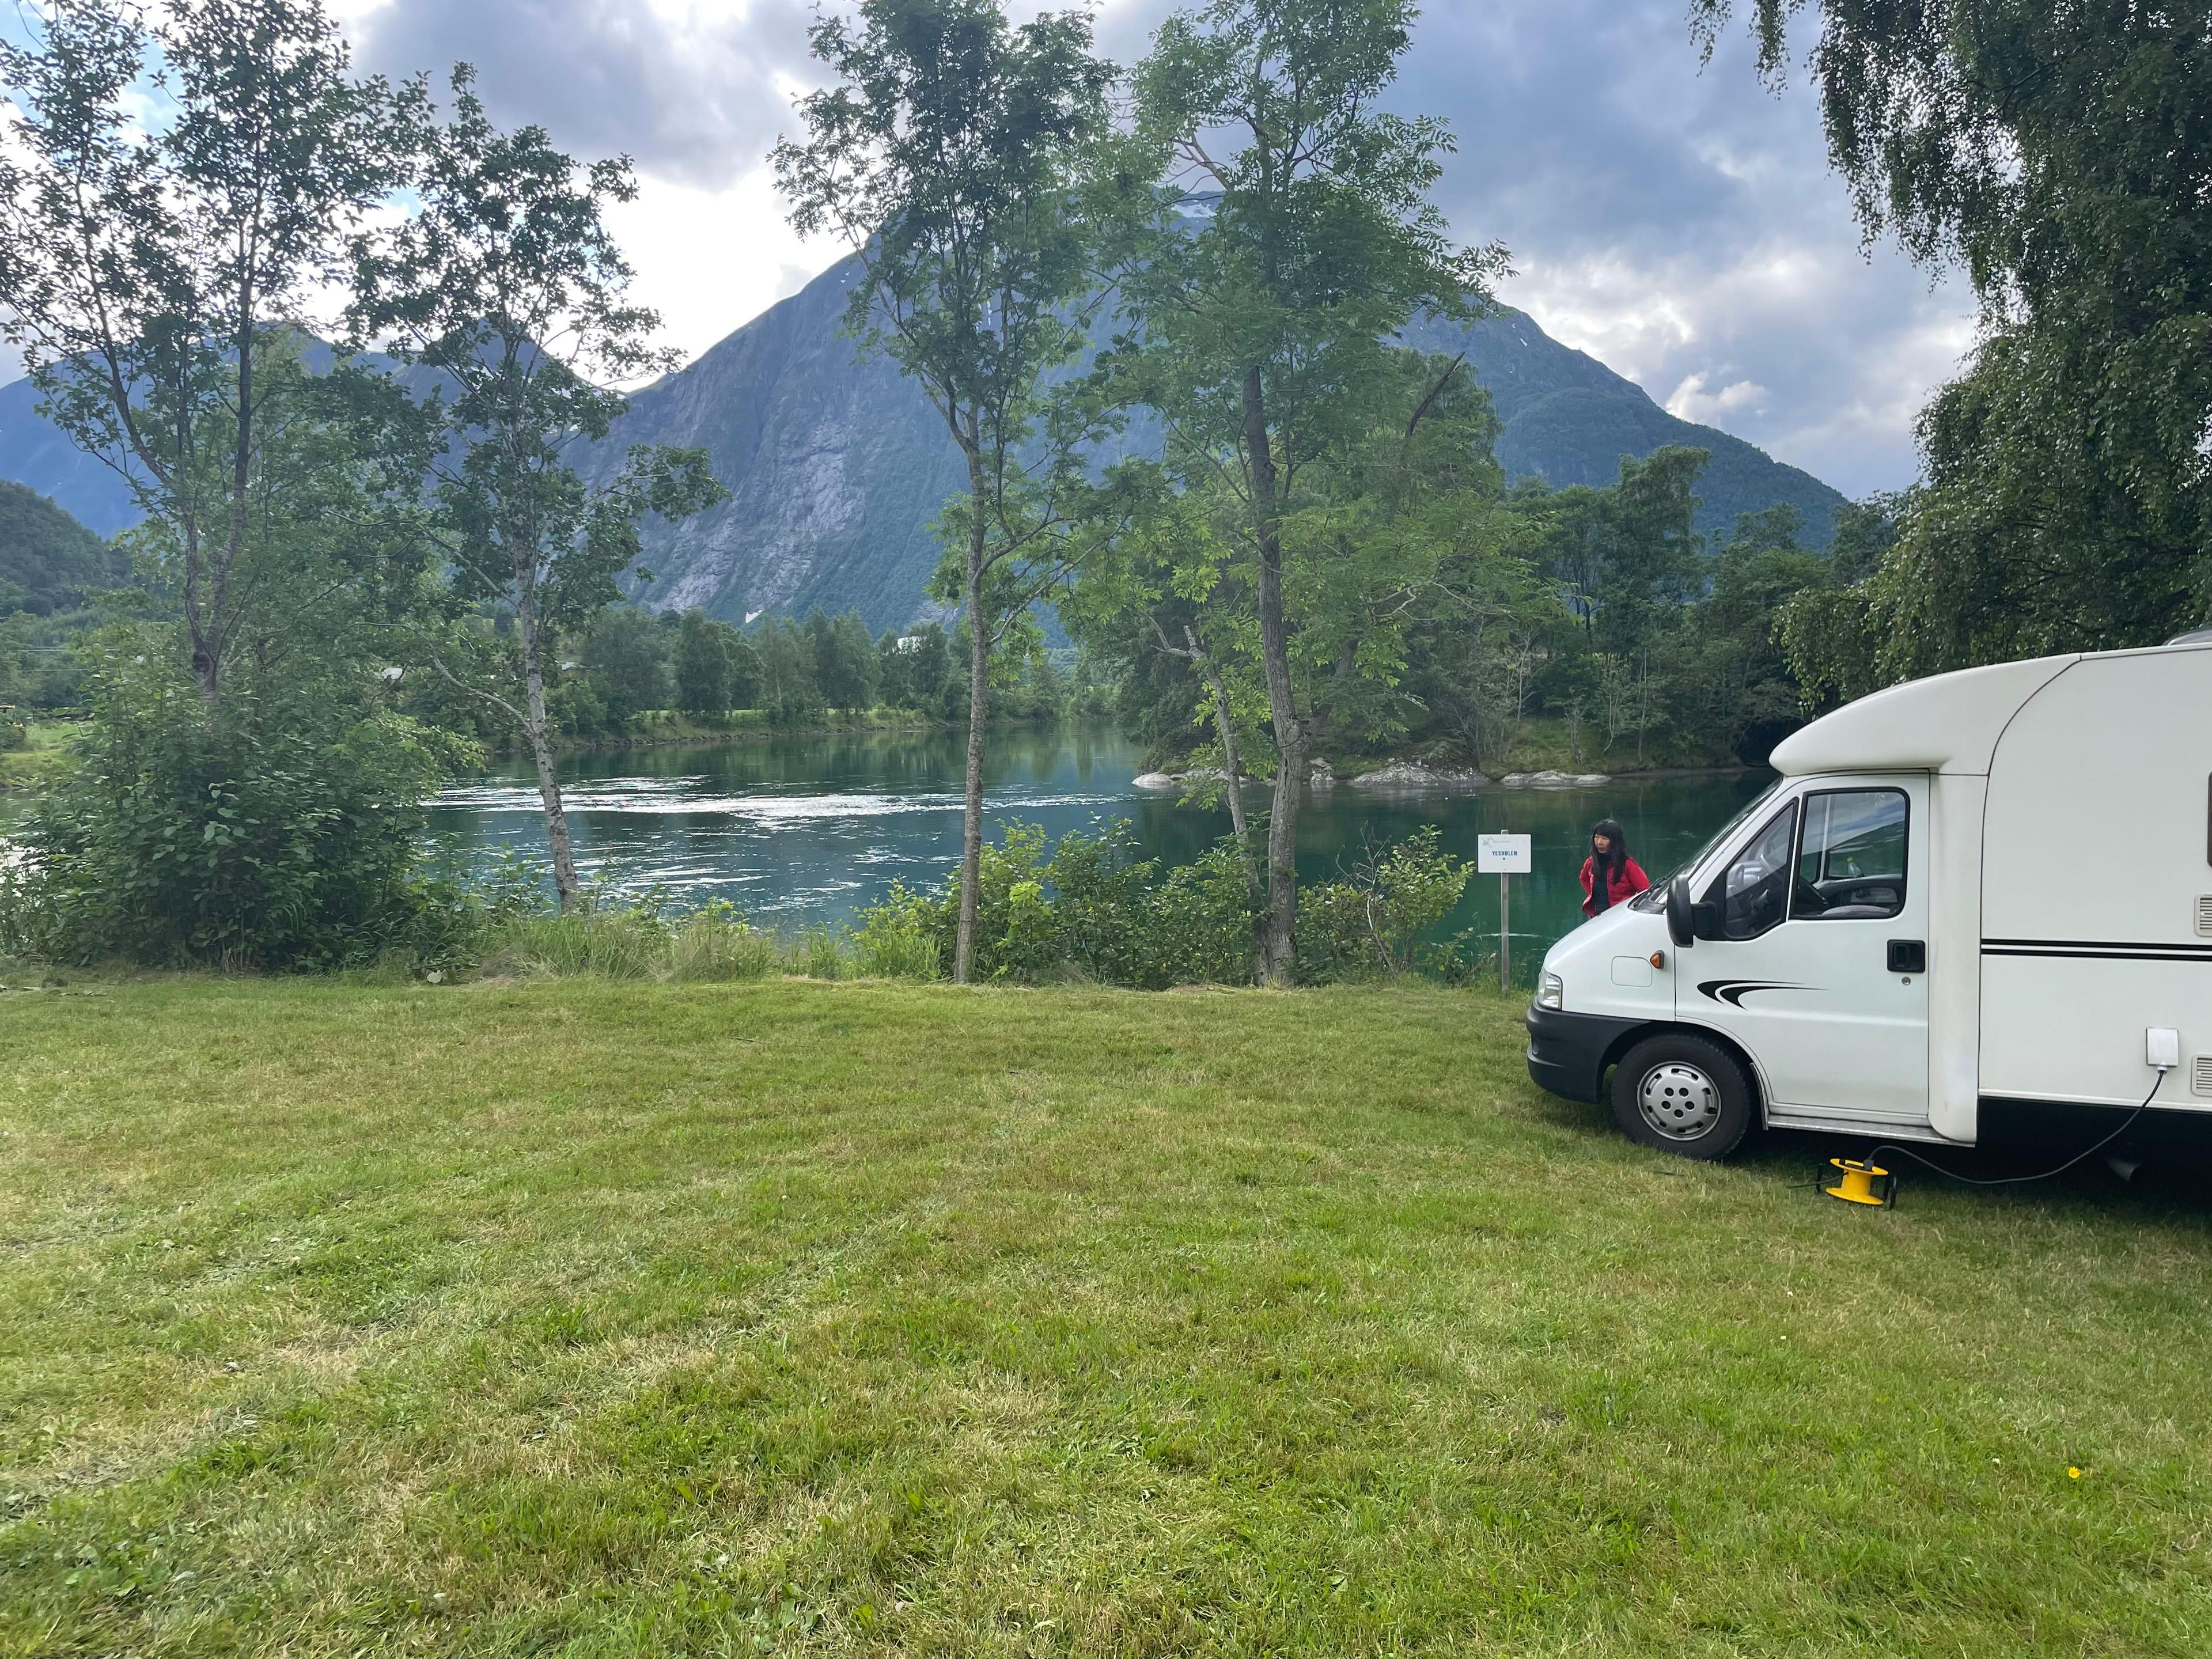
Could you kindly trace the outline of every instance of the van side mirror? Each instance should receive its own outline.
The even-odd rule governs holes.
[[[1719,903],[1708,901],[1692,904],[1691,913],[1692,929],[1697,938],[1717,941],[1726,937],[1723,907]]]
[[[1669,884],[1666,896],[1665,911],[1669,934],[1674,945],[1680,949],[1692,948],[1697,936],[1692,925],[1693,906],[1686,877],[1676,876]]]

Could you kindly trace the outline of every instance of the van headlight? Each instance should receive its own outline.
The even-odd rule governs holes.
[[[1536,997],[1537,1006],[1552,1011],[1563,1009],[1564,995],[1563,980],[1559,975],[1547,971],[1541,975]]]

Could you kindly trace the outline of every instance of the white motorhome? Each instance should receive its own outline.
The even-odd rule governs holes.
[[[2042,659],[1938,676],[1875,693],[1807,726],[1773,752],[1780,778],[1677,877],[1584,924],[1549,951],[1528,1017],[1530,1075],[1552,1092],[1593,1102],[1607,1091],[1621,1127],[1644,1144],[1696,1158],[1724,1157],[1754,1123],[1959,1146],[2004,1141],[2089,1144],[2151,1100],[2129,1144],[2179,1128],[2212,1130],[2212,631],[2160,648]]]

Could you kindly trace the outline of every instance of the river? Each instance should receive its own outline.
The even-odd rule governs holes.
[[[936,883],[957,866],[963,738],[933,732],[851,734],[580,754],[563,761],[563,780],[580,868],[586,879],[626,895],[659,887],[683,907],[726,898],[763,926],[844,921],[901,878],[912,887]],[[1444,849],[1473,860],[1479,835],[1509,831],[1534,836],[1534,872],[1514,878],[1511,917],[1517,979],[1580,917],[1577,874],[1590,823],[1607,816],[1622,822],[1636,857],[1656,878],[1688,857],[1765,781],[1757,775],[1695,775],[1620,780],[1601,787],[1555,790],[1496,787],[1453,797],[1377,797],[1343,786],[1310,800],[1301,820],[1301,877],[1327,880],[1424,823],[1439,824]],[[1036,822],[1054,836],[1127,818],[1146,850],[1170,862],[1186,862],[1229,829],[1226,811],[1200,811],[1132,787],[1142,759],[1134,744],[1108,731],[1013,729],[994,732],[986,771],[988,823]],[[447,790],[433,809],[432,833],[444,853],[464,864],[504,848],[541,855],[545,846],[532,771],[525,762]],[[1498,879],[1478,877],[1443,932],[1474,929],[1494,941],[1498,924]]]

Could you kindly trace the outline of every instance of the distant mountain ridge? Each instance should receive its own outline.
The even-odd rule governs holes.
[[[635,597],[655,609],[696,607],[739,623],[768,611],[858,610],[875,629],[904,625],[928,609],[925,586],[939,556],[931,526],[965,478],[958,452],[920,391],[887,358],[864,358],[840,327],[859,263],[848,258],[720,342],[688,368],[635,394],[596,465],[611,471],[630,445],[659,442],[706,448],[730,500],[681,526],[648,525],[646,562],[657,578]],[[1547,335],[1526,313],[1503,308],[1468,328],[1425,320],[1407,337],[1425,350],[1466,353],[1504,424],[1498,454],[1511,477],[1540,476],[1555,486],[1612,483],[1623,455],[1642,457],[1667,444],[1694,444],[1713,455],[1700,484],[1699,530],[1725,535],[1738,514],[1788,502],[1803,514],[1808,543],[1826,545],[1842,495],[1733,435],[1671,416],[1632,382]],[[35,411],[35,391],[23,380],[0,388],[0,474],[46,493],[104,536],[127,527],[137,516],[120,481],[103,465],[80,454]]]

